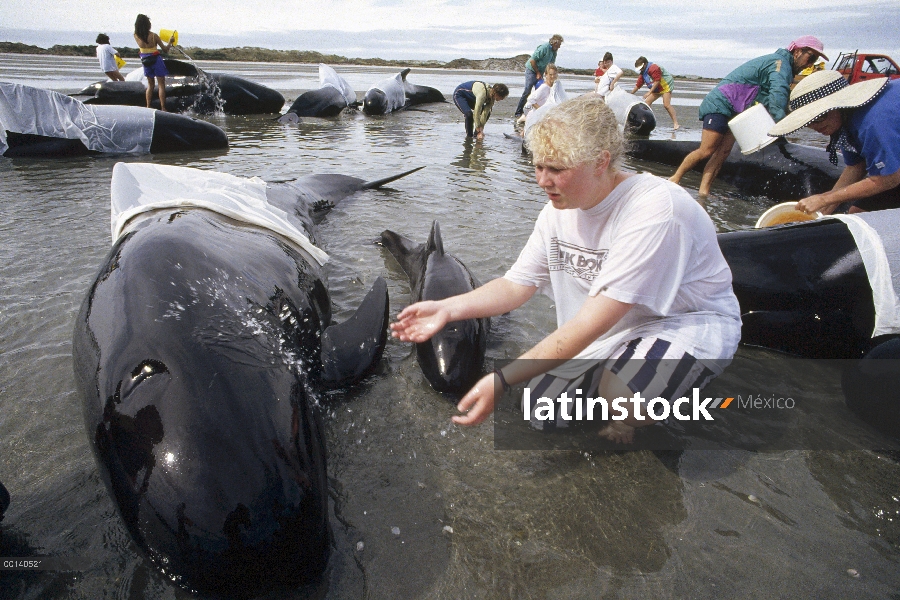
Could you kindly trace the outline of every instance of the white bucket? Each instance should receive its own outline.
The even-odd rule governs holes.
[[[755,226],[757,228],[768,227],[788,223],[806,221],[812,220],[820,218],[822,214],[818,212],[812,213],[806,213],[796,210],[796,202],[786,202],[774,206],[763,213],[758,220]]]
[[[758,151],[778,138],[768,136],[767,132],[776,124],[763,104],[756,104],[729,120],[728,125],[735,137],[741,149],[742,154],[746,155]]]

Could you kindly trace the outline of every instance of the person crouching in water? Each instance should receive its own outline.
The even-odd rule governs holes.
[[[473,426],[484,421],[493,410],[499,391],[526,381],[532,390],[552,390],[552,395],[599,395],[605,398],[630,397],[639,391],[644,398],[677,399],[701,387],[724,370],[738,347],[741,329],[739,305],[731,287],[732,273],[720,250],[712,221],[703,209],[683,188],[650,174],[635,175],[619,170],[625,146],[613,112],[597,94],[586,94],[552,107],[526,134],[526,142],[532,153],[537,183],[549,197],[524,248],[508,273],[470,292],[441,300],[415,303],[401,311],[391,328],[394,337],[406,342],[423,343],[450,322],[501,315],[519,307],[539,291],[555,300],[558,328],[510,364],[482,378],[460,401],[454,423]],[[601,436],[617,442],[633,442],[635,428],[654,423],[642,412],[631,411],[626,419],[613,421],[600,430]],[[671,359],[643,361],[640,375],[620,377],[633,369],[618,369],[630,359]]]
[[[168,53],[173,44],[174,36],[170,39],[168,44],[164,44],[157,34],[151,31],[151,22],[145,14],[139,14],[136,19],[135,24],[134,38],[139,48],[139,52],[147,82],[146,100],[147,108],[150,108],[154,89],[154,77],[158,84],[159,90],[160,110],[166,112],[166,106],[165,77],[169,74],[157,48],[161,49],[163,53]]]
[[[465,120],[465,126],[467,137],[475,137],[479,139],[484,139],[483,129],[490,116],[492,108],[495,102],[505,99],[509,93],[508,87],[501,83],[488,85],[480,81],[470,81],[458,85],[454,91],[453,100],[458,109],[463,113]]]

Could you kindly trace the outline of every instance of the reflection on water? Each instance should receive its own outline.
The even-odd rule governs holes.
[[[855,451],[845,453],[800,451],[595,454],[495,451],[491,425],[464,430],[450,424],[453,404],[429,388],[409,346],[391,341],[379,372],[361,386],[322,398],[328,440],[334,550],[326,579],[326,597],[709,597],[887,597],[900,587],[898,461],[871,451],[868,438],[854,438]],[[401,271],[387,267],[383,250],[373,242],[387,228],[413,239],[427,239],[432,220],[439,219],[444,241],[482,282],[504,274],[524,244],[546,199],[536,185],[530,160],[503,132],[512,133],[513,101],[497,103],[482,142],[466,141],[460,112],[449,102],[371,119],[355,113],[283,126],[266,115],[204,117],[227,130],[232,144],[227,153],[0,161],[0,478],[12,494],[0,555],[23,552],[90,557],[93,567],[75,576],[43,572],[13,579],[0,572],[0,591],[16,597],[190,597],[162,577],[134,547],[102,484],[88,446],[72,373],[71,342],[74,315],[110,246],[109,182],[117,160],[180,165],[281,182],[311,173],[342,173],[372,180],[422,165],[426,168],[383,189],[361,192],[338,206],[320,226],[320,239],[331,256],[328,269],[335,319],[343,322],[354,310],[378,275],[387,279],[394,314],[409,301],[408,281]],[[3,56],[0,78],[73,92],[101,78],[93,58]],[[553,303],[541,296],[511,314],[493,320],[487,363],[517,356],[555,327]],[[318,85],[315,65],[198,63],[202,69],[247,77],[276,88],[290,99]],[[704,205],[720,231],[750,228],[772,201],[748,198],[718,181]],[[522,74],[413,70],[409,80],[450,93],[459,82],[477,77],[507,82],[515,99],[523,82]],[[821,396],[830,418],[815,422],[820,436],[839,435],[845,410],[838,385],[787,371]],[[673,98],[682,127],[676,139],[700,139],[695,103],[712,84],[679,81]],[[359,94],[396,68],[338,67]],[[671,168],[626,160],[625,170],[671,175]],[[149,444],[140,464],[162,464],[159,447]],[[590,78],[566,77],[567,90],[590,89]],[[799,142],[824,145],[825,140],[802,133]],[[683,180],[694,196],[700,176]],[[653,137],[671,137],[673,131],[660,126]],[[658,101],[653,108],[661,122],[668,122]]]

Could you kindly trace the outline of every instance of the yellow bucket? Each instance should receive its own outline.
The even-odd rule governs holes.
[[[115,55],[115,62],[118,69],[122,69],[127,63],[119,55]]]
[[[173,45],[178,45],[178,34],[177,30],[160,29],[159,36],[163,43],[168,44],[170,39],[174,37]]]

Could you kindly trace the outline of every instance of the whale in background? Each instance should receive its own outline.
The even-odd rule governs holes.
[[[419,364],[426,378],[436,391],[457,394],[467,391],[481,376],[487,337],[490,327],[490,318],[452,322],[426,342],[416,344],[416,352]],[[434,220],[428,240],[425,244],[418,244],[387,229],[381,235],[381,243],[395,258],[409,278],[411,303],[427,300],[438,300],[471,291],[480,285],[465,265],[458,259],[444,250],[438,222]]]
[[[384,79],[371,87],[365,94],[362,107],[363,112],[368,115],[381,115],[419,104],[438,102],[447,102],[440,90],[431,87],[415,85],[408,82],[406,78],[410,71],[408,67],[392,77]]]
[[[621,87],[617,86],[605,96],[606,103],[613,111],[619,124],[628,135],[648,136],[656,126],[656,120],[651,108],[638,97],[625,91]]]
[[[71,97],[51,91],[15,84],[0,82],[0,155],[8,157],[58,157],[108,153],[117,154],[139,154],[165,152],[228,149],[228,137],[222,129],[210,123],[181,115],[128,106],[88,106]]]
[[[346,80],[339,76],[334,69],[321,63],[319,69],[320,88],[303,93],[295,100],[285,115],[277,119],[283,123],[297,123],[300,117],[331,117],[340,114],[344,109],[357,104],[356,93]]]
[[[202,114],[220,111],[233,115],[279,113],[286,100],[281,93],[264,85],[239,77],[227,74],[206,72],[191,63],[171,58],[163,58],[170,75],[166,77],[166,110],[173,112],[191,111]],[[126,81],[101,81],[90,85],[72,95],[78,97],[87,96],[83,101],[87,104],[146,106],[146,80],[143,76],[143,69],[139,68],[126,75]],[[155,93],[150,106],[159,109],[159,100]]]
[[[747,195],[762,196],[781,201],[794,200],[831,190],[844,167],[841,159],[837,167],[829,162],[827,153],[823,149],[794,144],[780,139],[760,150],[744,156],[736,144],[721,168],[718,178],[734,186]],[[686,155],[699,147],[699,141],[691,141],[632,139],[626,145],[626,153],[636,159],[672,166],[673,170],[679,166]],[[695,167],[694,171],[702,172],[705,162]]]
[[[208,171],[142,163],[118,163],[112,174],[113,246],[88,291],[77,317],[73,339],[74,370],[83,401],[86,428],[102,477],[132,538],[166,576],[188,589],[216,596],[255,596],[271,588],[317,581],[326,565],[330,549],[325,445],[317,408],[318,390],[355,384],[375,368],[386,344],[389,315],[386,284],[379,277],[351,319],[334,325],[324,266],[327,256],[316,244],[316,226],[337,203],[359,190],[378,187],[406,174],[371,182],[343,175],[309,175],[290,183],[271,184]]]

